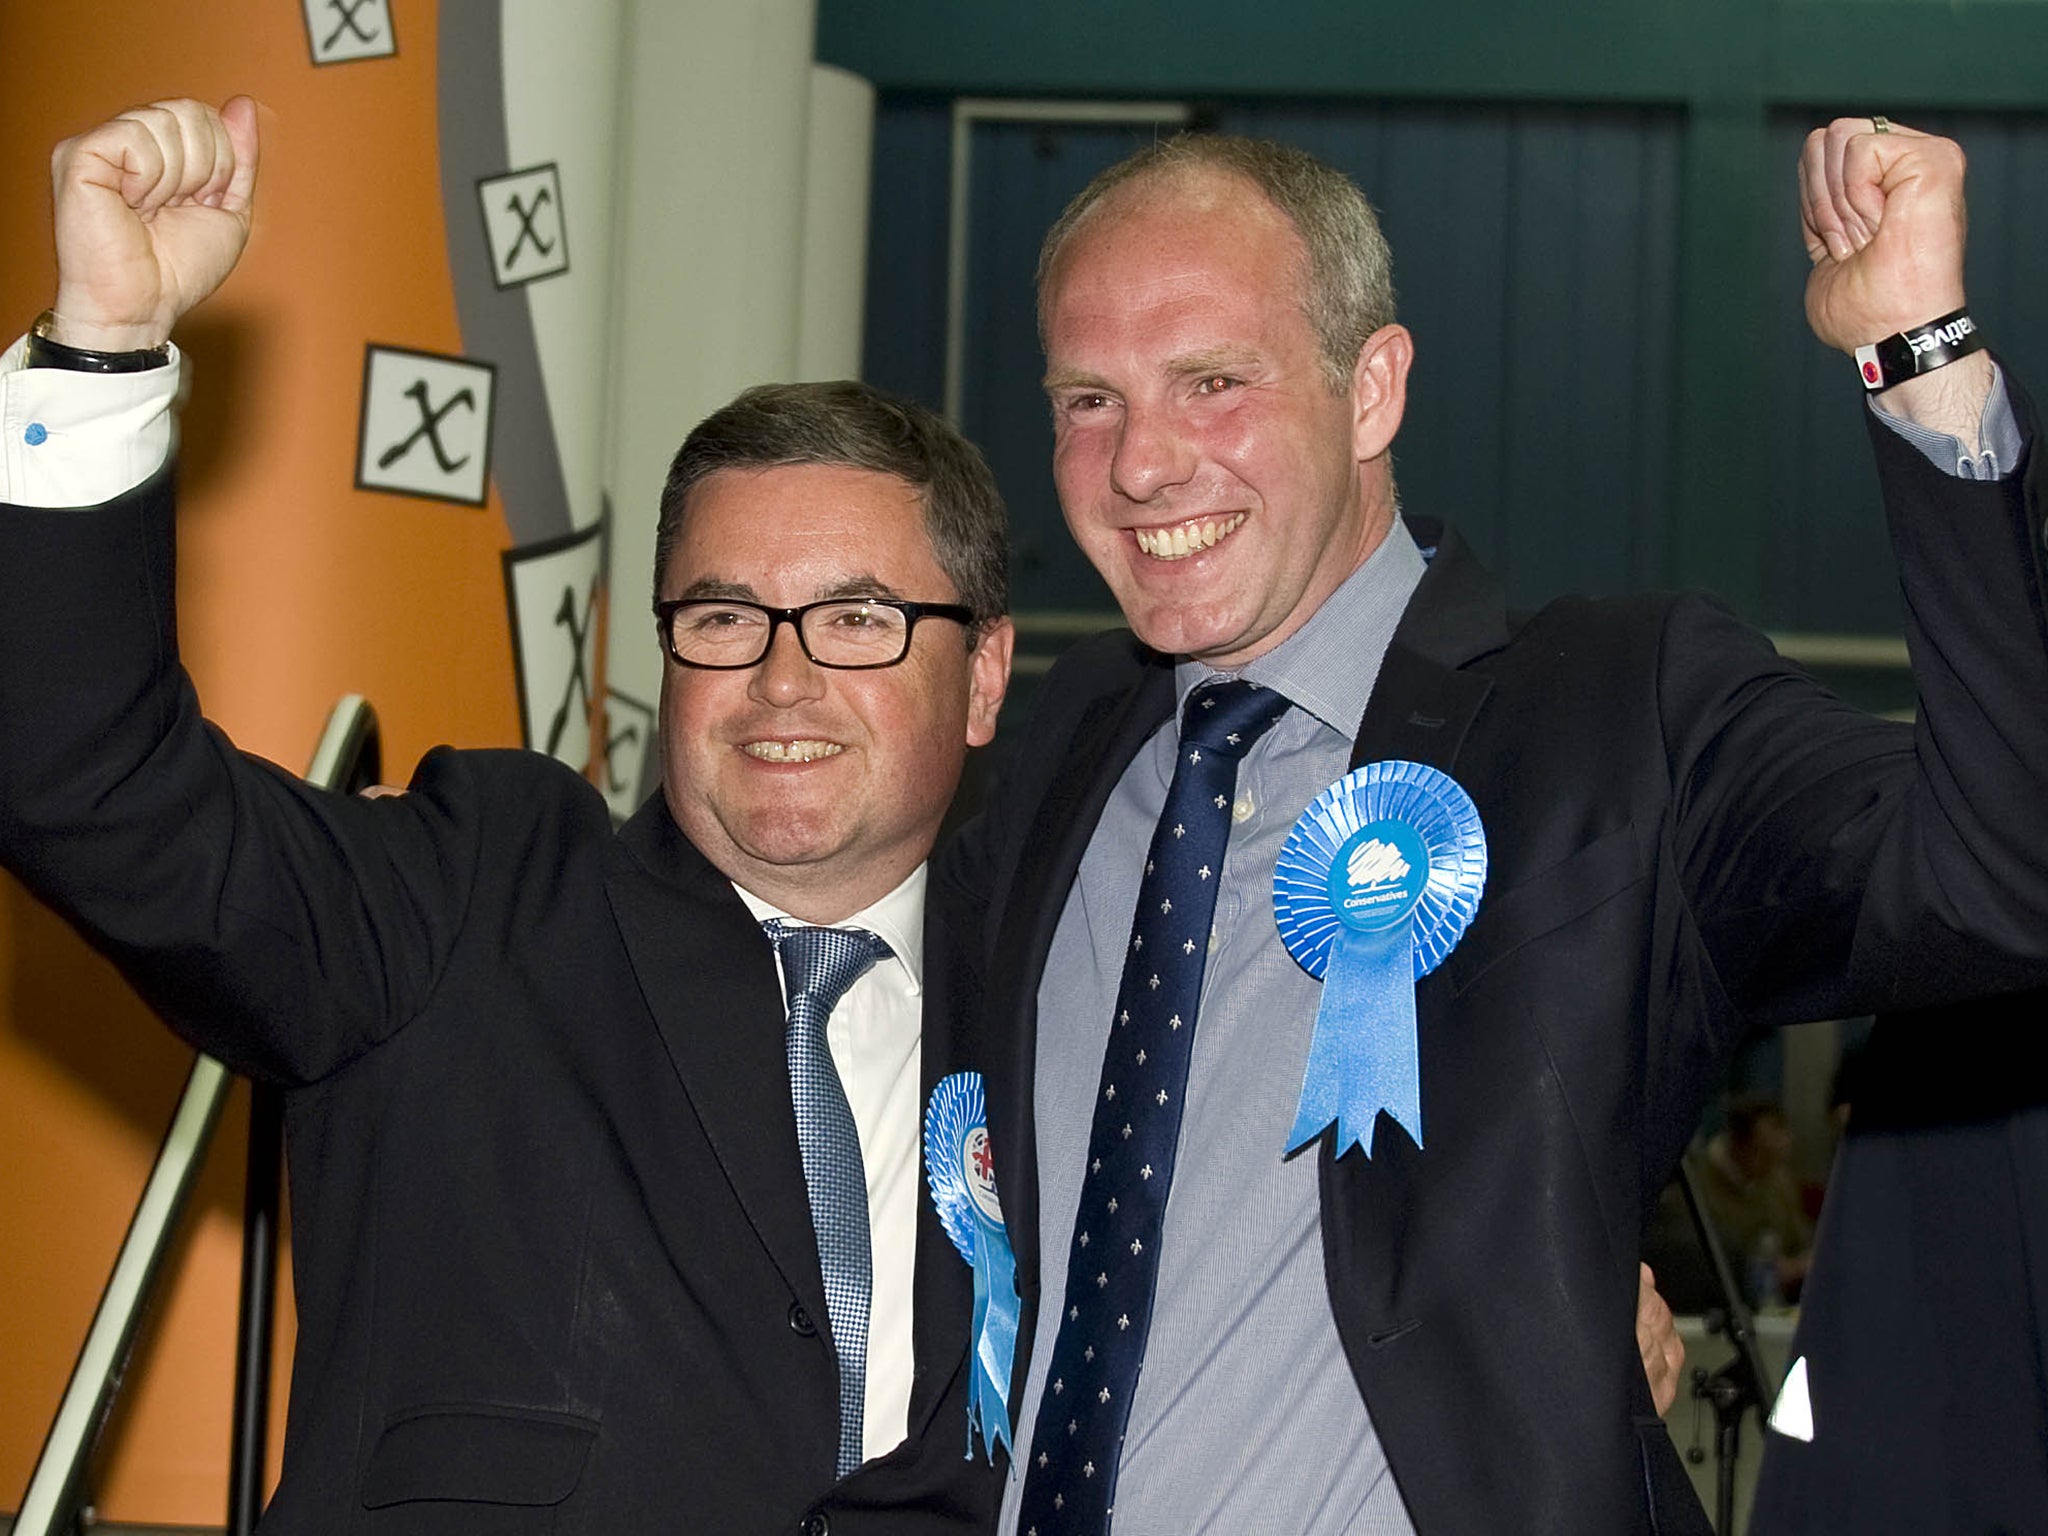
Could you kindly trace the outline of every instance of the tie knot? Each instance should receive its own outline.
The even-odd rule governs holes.
[[[879,936],[865,929],[811,926],[771,917],[762,923],[763,930],[781,957],[790,998],[803,996],[810,998],[827,1015],[851,985],[879,960],[894,953]]]
[[[1242,679],[1199,686],[1189,694],[1183,713],[1181,729],[1182,741],[1231,757],[1240,757],[1285,714],[1290,702],[1279,693]]]

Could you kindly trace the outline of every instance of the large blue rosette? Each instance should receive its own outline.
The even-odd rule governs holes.
[[[1389,759],[1356,769],[1320,794],[1289,832],[1276,866],[1274,894],[1277,928],[1295,959],[1325,984],[1296,1117],[1285,1148],[1291,1154],[1336,1123],[1335,1156],[1358,1144],[1371,1157],[1380,1109],[1423,1145],[1414,982],[1434,969],[1455,946],[1478,909],[1487,871],[1487,846],[1477,809],[1463,788],[1437,768]]]
[[[972,1459],[974,1435],[978,1429],[991,1464],[997,1444],[1013,1447],[1007,1405],[1019,1323],[1014,1254],[1001,1215],[987,1130],[984,1082],[979,1072],[950,1074],[936,1085],[927,1106],[924,1134],[925,1167],[933,1199],[944,1228],[972,1270],[974,1304],[967,1458]]]

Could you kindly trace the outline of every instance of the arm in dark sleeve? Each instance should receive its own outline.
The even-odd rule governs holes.
[[[459,771],[428,772],[416,794],[370,803],[318,792],[271,765],[243,755],[201,717],[192,685],[178,662],[174,605],[171,474],[164,471],[133,493],[92,509],[0,509],[0,720],[0,861],[104,950],[180,1032],[241,1070],[292,1081],[322,1076],[404,1023],[425,999],[461,923],[477,828]]]
[[[2048,977],[2048,611],[2044,599],[2041,472],[2030,405],[2013,391],[2026,445],[2016,473],[1988,482],[1947,474],[1892,429],[1870,424],[1905,601],[1906,629],[1921,704],[1912,727],[1874,720],[1839,702],[1730,619],[1695,604],[1675,609],[1662,660],[1666,734],[1674,780],[1674,852],[1717,975],[1738,1009],[1758,1024],[1908,1007],[2035,983]]]

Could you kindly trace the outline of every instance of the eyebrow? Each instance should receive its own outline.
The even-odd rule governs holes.
[[[1095,375],[1066,371],[1050,371],[1042,378],[1042,388],[1048,393],[1063,389],[1084,388],[1105,388],[1103,381]]]
[[[1262,360],[1256,349],[1241,347],[1220,346],[1185,354],[1169,361],[1166,371],[1177,376],[1201,376],[1215,373],[1237,371]]]
[[[869,573],[860,573],[846,577],[817,590],[812,601],[822,601],[867,597],[898,599],[901,595],[888,583]],[[675,600],[727,600],[763,603],[758,593],[751,584],[712,577],[700,577],[683,588]]]

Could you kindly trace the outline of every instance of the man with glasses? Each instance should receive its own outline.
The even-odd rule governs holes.
[[[0,505],[0,861],[87,932],[193,1043],[286,1089],[299,1328],[283,1479],[264,1525],[268,1531],[947,1531],[988,1522],[995,1484],[987,1462],[963,1460],[971,1278],[918,1189],[920,1112],[958,1053],[937,914],[924,913],[924,865],[970,747],[991,737],[1010,661],[1004,511],[980,455],[932,415],[852,384],[753,389],[691,432],[663,493],[654,595],[665,648],[663,788],[617,836],[593,786],[539,753],[433,751],[403,796],[332,798],[233,750],[204,722],[177,657],[172,611],[171,324],[227,277],[246,239],[256,151],[253,104],[216,111],[186,101],[138,110],[60,147],[56,160],[57,304],[0,362],[0,416],[13,424]],[[94,401],[140,389],[151,428],[93,422]]]

